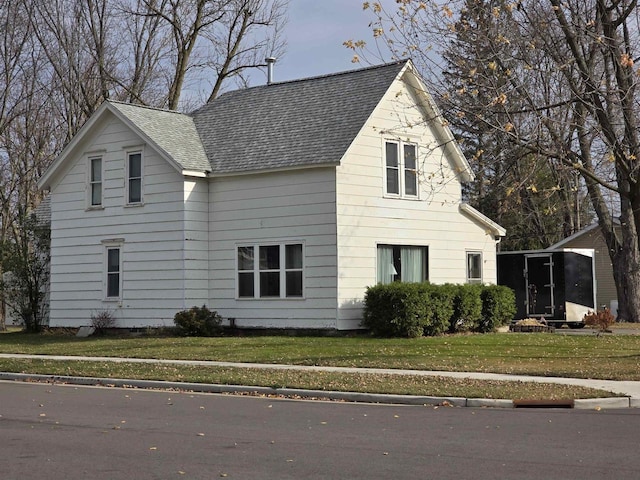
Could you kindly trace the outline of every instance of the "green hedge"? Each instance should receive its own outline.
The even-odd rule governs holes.
[[[515,296],[512,290],[504,286],[462,285],[435,285],[428,283],[409,283],[395,282],[390,284],[369,287],[365,295],[363,317],[363,326],[369,329],[373,335],[384,337],[412,337],[441,335],[446,332],[489,332],[509,322],[515,313]]]
[[[476,284],[453,285],[454,291],[454,314],[451,319],[449,330],[452,333],[476,331],[481,323],[483,306],[481,296],[483,286]]]
[[[363,325],[371,330],[374,335],[385,337],[418,337],[423,335],[425,322],[426,310],[424,301],[427,284],[417,283],[405,283],[395,282],[390,284],[373,286],[367,289],[364,302],[365,306],[363,314]]]
[[[515,294],[513,290],[505,286],[494,285],[484,286],[481,294],[482,304],[482,318],[478,330],[483,333],[493,331],[500,326],[508,324],[513,318],[516,313],[516,307]]]
[[[422,298],[423,307],[426,312],[425,319],[423,326],[423,335],[432,336],[444,334],[450,328],[450,324],[455,312],[455,303],[456,289],[454,285],[434,285],[425,283],[427,295]]]

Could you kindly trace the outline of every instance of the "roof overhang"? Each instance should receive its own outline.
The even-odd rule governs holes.
[[[256,169],[251,169],[238,171],[222,172],[214,172],[208,175],[209,178],[228,177],[250,175],[283,172],[301,170],[306,170],[320,168],[336,167],[340,165],[340,161],[328,161],[322,163],[302,165],[297,165],[285,167],[280,167]]]
[[[469,164],[451,130],[448,126],[448,122],[444,118],[439,110],[435,101],[416,72],[413,64],[409,59],[406,66],[400,73],[399,77],[404,76],[406,82],[415,92],[418,97],[421,101],[420,106],[427,112],[427,117],[441,140],[441,146],[449,159],[455,167],[463,182],[470,182],[474,180],[475,176]]]
[[[492,234],[495,237],[504,237],[506,234],[506,229],[490,219],[486,216],[468,204],[462,202],[459,206],[461,212],[467,215],[479,223],[487,228],[488,232]]]
[[[546,248],[545,250],[556,250],[562,248],[567,244],[579,237],[586,234],[599,228],[599,223],[594,223],[585,228],[581,230]]]

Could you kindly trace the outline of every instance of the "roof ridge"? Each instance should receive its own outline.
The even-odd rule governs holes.
[[[347,70],[325,74],[295,79],[276,82],[272,82],[271,84],[262,84],[246,88],[242,88],[225,92],[215,99],[210,102],[206,102],[202,107],[196,109],[196,112],[211,103],[215,102],[216,99],[239,92],[245,92],[259,89],[272,88],[278,86],[288,85],[330,78],[379,69],[405,64],[410,60],[408,59],[403,59],[383,64],[373,65],[357,69]]]
[[[150,110],[168,113],[174,113],[182,115],[189,116],[188,114],[175,110],[152,106],[116,100],[108,99],[107,98],[106,103],[117,104]]]
[[[354,69],[313,76],[277,82],[273,82],[269,85],[262,85],[250,88],[255,88],[263,86],[272,86],[306,81],[338,76],[360,72],[361,72],[388,67],[406,63],[410,59],[402,59],[391,62]]]

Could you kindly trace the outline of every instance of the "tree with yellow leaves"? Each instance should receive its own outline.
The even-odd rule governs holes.
[[[472,119],[476,128],[482,128],[487,144],[500,147],[514,163],[544,159],[550,177],[555,171],[566,183],[557,182],[558,192],[566,192],[571,180],[580,179],[608,247],[618,291],[619,319],[640,322],[640,132],[638,128],[640,118],[638,84],[640,72],[637,66],[640,30],[640,10],[636,0],[451,0],[446,2],[402,0],[394,11],[372,11],[374,28],[381,28],[384,34],[380,37],[398,57],[410,56],[421,71],[426,84],[441,102],[441,107],[452,123],[455,118]],[[452,82],[461,94],[451,95]],[[465,36],[469,39],[462,50],[460,40]],[[480,21],[486,24],[484,30],[477,28]],[[473,35],[483,35],[473,42]]]

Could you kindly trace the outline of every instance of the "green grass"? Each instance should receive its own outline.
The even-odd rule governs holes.
[[[255,336],[208,338],[142,337],[102,337],[81,339],[70,335],[41,334],[36,335],[13,332],[0,335],[0,353],[14,353],[62,355],[205,360],[274,364],[393,368],[425,370],[466,371],[627,380],[640,380],[640,335],[574,336],[557,334],[512,334],[460,335],[413,339],[377,339],[366,336],[330,337]],[[334,373],[207,367],[98,362],[0,359],[0,370],[14,372],[177,381],[381,393],[492,398],[535,399],[591,398],[608,395],[601,391],[564,385],[484,381],[438,377],[384,375],[368,373]]]
[[[309,337],[261,336],[205,338],[139,337],[116,338],[112,337],[80,339],[71,336],[10,333],[0,335],[0,353],[54,354],[151,358],[212,360],[238,362],[359,367],[397,368],[406,369],[485,372],[623,380],[640,380],[640,336],[632,335],[577,336],[557,334],[513,334],[460,335],[412,339],[378,339],[365,336],[347,337]]]
[[[598,390],[581,387],[551,384],[498,381],[486,381],[423,376],[358,373],[314,372],[285,370],[166,365],[153,364],[73,361],[31,360],[0,359],[0,371],[54,375],[67,375],[106,378],[160,380],[169,381],[232,385],[261,386],[279,388],[296,388],[329,391],[338,391],[447,397],[549,400],[584,398],[594,398],[616,395]]]

